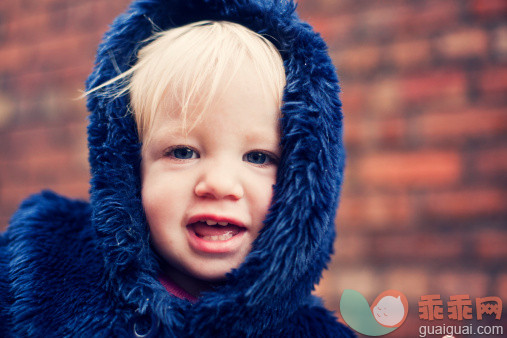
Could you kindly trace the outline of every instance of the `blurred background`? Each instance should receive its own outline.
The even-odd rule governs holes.
[[[299,14],[319,31],[327,42],[341,81],[348,163],[341,204],[336,222],[338,233],[333,260],[316,292],[324,298],[327,307],[339,312],[340,295],[344,289],[356,289],[371,303],[383,290],[396,289],[407,295],[410,307],[407,323],[388,336],[415,337],[419,325],[439,323],[418,320],[418,303],[422,295],[440,294],[445,304],[451,295],[469,294],[475,307],[475,297],[497,296],[507,303],[507,0],[299,0]],[[84,100],[79,98],[86,78],[92,68],[96,48],[109,23],[128,6],[129,0],[18,0],[0,2],[0,230],[5,229],[12,214],[25,197],[46,188],[71,197],[87,198],[89,174],[86,139],[87,114]],[[482,324],[503,322],[505,333],[507,313],[505,305],[501,322],[484,320]],[[453,324],[470,324],[466,321]]]

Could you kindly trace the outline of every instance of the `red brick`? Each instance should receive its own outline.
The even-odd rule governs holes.
[[[313,27],[315,31],[321,34],[324,39],[332,49],[333,46],[339,47],[342,46],[343,43],[350,38],[352,29],[354,24],[353,17],[349,15],[340,15],[342,16],[322,17],[309,17],[308,21]]]
[[[373,144],[401,145],[404,141],[404,139],[407,133],[407,127],[406,120],[402,118],[393,118],[385,120],[379,121],[376,125],[376,132],[371,133],[373,140]]]
[[[0,233],[6,230],[10,219],[10,217],[6,216],[0,214]]]
[[[490,278],[487,273],[471,270],[473,271],[459,270],[460,271],[446,269],[445,271],[440,271],[432,276],[430,285],[432,290],[438,290],[438,293],[442,295],[443,298],[447,298],[451,295],[464,294],[468,294],[473,299],[476,297],[483,297],[488,294],[488,287],[490,282]]]
[[[459,71],[439,70],[434,71],[411,76],[402,80],[401,87],[402,96],[407,104],[428,104],[428,101],[437,101],[440,103],[464,103],[466,99],[467,82],[465,74]]]
[[[5,189],[8,185],[14,186],[26,184],[33,184],[32,176],[28,166],[25,162],[17,161],[17,162],[1,160],[0,164],[2,167],[1,178],[3,183],[1,188]]]
[[[361,119],[350,117],[352,118],[347,118],[344,128],[344,136],[343,134],[345,144],[349,147],[355,146],[359,145],[362,141]]]
[[[400,36],[411,37],[420,35],[427,36],[443,30],[456,24],[459,16],[459,3],[454,1],[427,0],[423,2],[414,2],[417,6],[411,11],[411,15],[408,15],[402,18],[398,31]]]
[[[438,39],[435,45],[436,45],[438,52],[445,57],[451,59],[470,57],[486,57],[488,46],[488,36],[485,30],[478,28],[468,28],[458,31],[452,32]]]
[[[53,121],[59,120],[64,121],[72,120],[81,122],[86,115],[84,100],[78,100],[84,86],[84,81],[86,77],[83,71],[77,68],[65,70],[55,71],[47,73],[33,73],[20,76],[12,81],[15,91],[18,92],[21,98],[17,100],[18,115],[16,117],[16,121],[31,124],[35,121],[42,121],[46,120]]]
[[[14,119],[15,109],[15,103],[12,97],[10,97],[0,92],[0,128],[7,128],[7,125],[8,127],[10,121]]]
[[[298,11],[304,16],[305,13],[309,14],[318,13],[336,13],[348,10],[353,3],[349,1],[322,0],[298,0]]]
[[[507,58],[507,26],[500,26],[494,33],[494,39],[492,44],[492,48],[495,55],[501,60],[506,60]]]
[[[376,297],[378,288],[377,284],[372,282],[373,280],[377,281],[379,285],[385,286],[384,280],[381,275],[374,271],[373,267],[365,265],[360,266],[358,265],[350,264],[346,267],[340,268],[340,273],[333,276],[332,281],[339,292],[340,295],[344,289],[353,289],[361,293],[365,298],[370,299]]]
[[[487,0],[489,1],[481,0],[472,0],[469,5],[474,14],[479,17],[483,19],[500,18],[504,18],[507,14],[507,3],[503,0]]]
[[[413,262],[430,261],[435,259],[451,261],[457,259],[463,254],[464,250],[462,236],[454,234],[449,235],[439,234],[428,234],[413,233],[409,234],[391,234],[382,236],[378,235],[373,239],[372,252],[376,260],[385,261],[390,261],[394,259]]]
[[[342,91],[341,98],[343,106],[343,110],[346,117],[349,116],[356,116],[361,114],[365,107],[366,100],[364,99],[367,95],[369,91],[369,87],[364,84],[361,84],[350,82],[345,81],[341,83],[341,87]]]
[[[460,157],[455,151],[419,150],[421,151],[406,153],[380,153],[370,154],[356,161],[354,169],[357,170],[357,180],[370,187],[381,187],[391,189],[430,188],[448,186],[458,182],[462,174],[461,161]]]
[[[9,133],[7,142],[1,146],[5,146],[10,152],[9,160],[19,160],[31,154],[36,153],[41,149],[47,148],[48,143],[48,131],[40,128],[35,129],[27,128],[24,130],[14,130]]]
[[[486,260],[503,260],[507,259],[507,232],[498,231],[492,230],[487,230],[475,234],[474,238],[476,238],[475,246],[476,250],[480,257]]]
[[[482,72],[481,77],[480,83],[480,87],[483,91],[488,92],[500,92],[500,94],[505,94],[507,91],[507,67],[492,67]]]
[[[21,1],[17,2],[19,8],[26,11],[31,12],[43,11],[47,11],[51,8],[59,5],[62,6],[69,2],[70,1],[56,0],[42,0],[38,1]]]
[[[473,159],[473,165],[475,169],[476,174],[482,177],[493,177],[497,175],[505,175],[507,172],[507,146],[502,148],[488,149],[480,151]]]
[[[396,228],[405,227],[410,223],[411,209],[407,194],[380,194],[370,193],[358,196],[346,195],[342,196],[336,222],[338,229],[348,230],[355,229],[359,226],[361,230],[366,231],[373,229],[381,229],[386,230]]]
[[[490,278],[487,273],[476,271],[470,271],[470,272],[462,270],[458,271],[450,271],[442,271],[432,277],[432,289],[437,290],[442,295],[443,299],[453,295],[468,294],[473,299],[476,297],[483,297],[488,294],[488,287],[490,282]]]
[[[490,138],[501,135],[507,131],[507,116],[504,109],[500,108],[496,109],[490,109],[475,107],[473,108],[465,108],[459,111],[451,111],[447,110],[438,112],[429,112],[415,117],[413,123],[413,129],[414,136],[419,137],[426,143],[430,143],[436,141],[450,141],[454,143],[462,143],[472,137]]]
[[[390,118],[381,120],[363,119],[352,118],[346,121],[344,137],[345,137],[345,141],[348,146],[361,145],[375,145],[384,144],[391,145],[402,144],[407,132],[407,127],[405,119],[401,118]]]
[[[42,10],[19,17],[14,20],[10,20],[8,24],[9,29],[9,33],[7,37],[11,42],[24,43],[33,43],[37,41],[43,40],[50,35],[59,32],[51,32],[49,27],[52,20],[61,20],[53,13],[49,13],[46,11]]]
[[[425,195],[423,204],[420,211],[425,215],[436,217],[448,218],[455,221],[459,219],[469,219],[472,217],[481,217],[503,213],[507,208],[507,194],[500,189],[486,188],[462,188],[456,191],[438,192],[432,192]]]
[[[14,44],[7,45],[0,45],[0,60],[2,60],[0,63],[0,71],[4,74],[19,74],[16,72],[21,72],[23,68],[31,64],[30,55],[33,55],[33,52],[30,47],[25,47]]]
[[[33,178],[35,182],[42,182],[48,186],[52,186],[61,183],[88,181],[88,166],[83,166],[81,161],[78,162],[76,157],[72,154],[62,152],[58,154],[54,154],[50,156],[34,157],[29,159],[26,164],[32,171]]]
[[[102,35],[108,28],[108,25],[112,22],[117,15],[125,11],[128,5],[132,1],[128,0],[108,1],[101,0],[99,1],[89,1],[85,2],[75,1],[67,10],[66,16],[68,16],[69,20],[66,26],[67,31],[79,34],[92,28],[99,31]]]
[[[112,18],[116,17],[119,14],[124,12],[132,1],[130,0],[109,1],[107,0],[99,0],[103,3],[107,5],[104,9],[104,13],[102,13],[104,19],[103,20],[105,19],[106,23],[109,24]]]
[[[380,61],[380,50],[377,46],[367,45],[361,45],[340,51],[339,53],[332,53],[334,59],[341,70],[341,72],[345,72],[349,74],[362,74],[376,69]]]
[[[400,86],[400,81],[396,78],[388,78],[383,80],[372,83],[372,84],[368,90],[361,93],[362,99],[365,103],[365,109],[371,114],[387,116],[399,115],[401,112],[402,104]]]
[[[88,41],[95,41],[95,37],[89,34],[84,34],[80,35],[74,34],[69,34],[67,35],[61,35],[56,38],[46,40],[42,43],[37,45],[35,61],[38,67],[46,70],[51,69],[65,68],[68,65],[79,65],[79,62],[90,62],[89,57],[83,58],[83,46],[88,46],[92,43]]]
[[[398,68],[406,68],[426,66],[431,62],[431,52],[429,40],[406,40],[395,43],[387,48],[388,60]]]
[[[423,269],[416,267],[396,267],[382,270],[385,279],[384,283],[378,286],[377,296],[382,291],[390,289],[394,289],[403,293],[409,301],[411,300],[418,299],[421,295],[428,294],[429,288],[429,281],[430,277],[428,273]],[[376,279],[378,278],[373,278],[370,282]]]
[[[2,1],[4,2],[0,2],[0,11],[7,13],[11,11],[13,6],[14,6],[13,2],[7,1]]]
[[[408,6],[404,6],[403,4],[398,2],[397,4],[386,6],[370,6],[359,11],[356,19],[359,24],[360,22],[360,27],[370,35],[387,34],[393,34],[397,26],[398,28],[405,17],[410,16],[411,12]]]
[[[21,73],[20,75],[13,79],[12,84],[13,84],[12,88],[17,92],[22,93],[22,97],[26,99],[25,104],[20,104],[20,110],[26,109],[30,107],[30,104],[36,104],[33,99],[38,93],[44,89],[46,84],[45,77],[43,72],[37,71],[38,72]],[[28,100],[29,97],[32,100]]]
[[[503,272],[505,273],[502,273],[496,278],[495,289],[494,295],[500,297],[503,301],[504,303],[507,299],[507,273]]]
[[[364,237],[360,235],[354,234],[354,232],[348,233],[341,226],[339,221],[337,224],[337,228],[338,236],[336,241],[335,239],[334,248],[335,254],[333,259],[337,262],[342,262],[346,263],[364,259],[368,253],[369,249],[369,244],[368,240]]]
[[[81,146],[80,140],[85,139],[85,122],[80,123],[70,124],[66,126],[58,125],[52,127],[48,126],[44,127],[24,128],[13,129],[9,134],[6,142],[11,154],[9,160],[11,161],[34,156],[37,157],[42,157],[54,154],[59,155],[62,151],[67,150],[73,154],[76,154],[76,145]],[[66,142],[61,142],[60,134],[67,137]],[[86,153],[86,147],[78,150]]]
[[[341,97],[343,105],[343,110],[346,118],[355,118],[362,116],[366,113],[369,115],[373,114],[385,116],[393,116],[402,114],[402,107],[400,85],[399,81],[395,78],[390,78],[381,81],[363,84],[365,83],[350,82],[343,80],[341,84],[342,88],[342,92]]]
[[[112,12],[108,11],[108,4],[103,1],[89,1],[87,2],[75,2],[68,10],[66,14],[70,19],[67,25],[66,31],[79,34],[91,27],[96,27],[105,32],[107,29],[107,25],[115,16],[121,12]],[[106,14],[110,16],[110,18],[105,18]]]

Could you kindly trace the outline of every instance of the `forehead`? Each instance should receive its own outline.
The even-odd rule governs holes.
[[[244,61],[240,64],[227,70],[218,80],[212,78],[207,86],[202,86],[203,92],[191,88],[181,87],[170,87],[166,89],[165,94],[154,117],[151,127],[145,133],[150,137],[160,129],[164,129],[164,133],[173,132],[189,133],[198,126],[215,125],[222,124],[231,127],[243,129],[251,135],[257,130],[266,131],[266,128],[273,128],[278,134],[278,119],[280,115],[280,104],[279,95],[271,91],[265,77],[260,74],[252,63]],[[185,95],[194,90],[194,95]]]
[[[182,122],[190,128],[194,122],[199,120],[202,113],[208,111],[207,106],[216,101],[222,89],[227,88],[236,71],[246,62],[252,63],[261,80],[259,84],[263,90],[269,92],[280,103],[285,80],[285,73],[281,57],[274,46],[261,37],[239,25],[226,24],[223,31],[217,30],[211,35],[204,32],[212,26],[193,27],[175,39],[174,35],[177,29],[167,31],[158,39],[141,50],[139,66],[133,74],[130,86],[130,94],[132,107],[139,131],[139,135],[144,144],[147,140],[147,136],[154,127],[155,120],[159,114],[174,114],[181,116]]]

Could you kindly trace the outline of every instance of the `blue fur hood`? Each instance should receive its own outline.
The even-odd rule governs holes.
[[[348,336],[352,334],[310,294],[330,259],[335,236],[334,221],[343,176],[344,158],[341,105],[338,96],[338,81],[324,42],[295,12],[295,4],[288,0],[138,0],[115,20],[99,48],[95,67],[87,82],[87,89],[94,88],[130,68],[136,61],[137,52],[156,27],[163,30],[201,20],[225,20],[239,23],[269,38],[281,52],[286,72],[287,84],[284,91],[281,124],[283,149],[274,190],[273,203],[262,230],[244,263],[230,273],[225,284],[214,291],[206,293],[193,305],[168,293],[157,279],[159,265],[149,242],[149,234],[140,198],[140,147],[134,120],[128,112],[128,95],[112,99],[94,91],[88,99],[90,122],[88,129],[89,155],[92,176],[90,203],[74,201],[46,192],[28,199],[14,216],[8,230],[0,239],[0,267],[9,272],[0,275],[0,331],[20,335],[106,335],[129,336],[135,331],[164,336],[253,336]]]

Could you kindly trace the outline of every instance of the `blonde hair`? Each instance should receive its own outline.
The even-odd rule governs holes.
[[[144,141],[152,128],[156,114],[160,113],[161,105],[169,97],[179,104],[183,128],[187,131],[191,130],[199,121],[212,103],[217,99],[220,84],[227,85],[246,59],[251,63],[264,84],[264,89],[270,93],[280,107],[282,103],[282,94],[285,83],[285,71],[280,53],[272,43],[264,37],[238,24],[224,21],[200,21],[158,33],[151,38],[149,43],[139,51],[137,63],[127,71],[88,92],[87,94],[114,83],[119,83],[115,96],[120,96],[129,91],[130,103],[137,125],[140,140]],[[189,116],[197,105],[200,110],[193,116]],[[187,126],[190,119],[193,121],[191,126]]]

